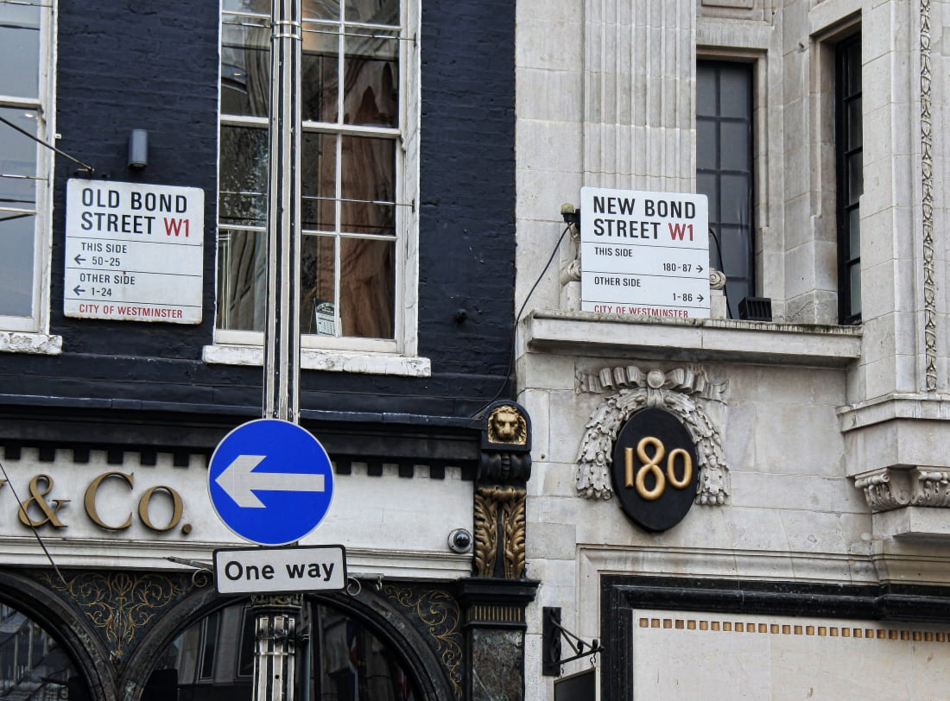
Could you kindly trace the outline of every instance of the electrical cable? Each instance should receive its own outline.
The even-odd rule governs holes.
[[[10,127],[33,140],[39,144],[68,159],[81,166],[90,176],[95,172],[93,167],[81,161],[49,144],[1,116],[0,121]]]
[[[719,261],[719,271],[725,275],[724,266],[722,255],[722,249],[720,240],[715,231],[709,227],[708,232],[713,238],[715,242]],[[726,303],[727,318],[732,319],[732,314],[728,299],[728,291],[724,285],[723,292]]]
[[[0,461],[0,470],[6,482],[5,483],[9,485],[12,492],[21,512],[28,523],[34,535],[54,570],[68,592],[69,589],[68,584],[52,557],[35,526],[26,511],[23,504],[14,487],[12,482],[9,478],[2,461]]]
[[[473,418],[478,416],[489,406],[499,398],[510,380],[514,361],[516,338],[516,330],[522,314],[535,290],[547,272],[565,236],[572,226],[569,223],[562,232],[557,242],[554,247],[548,260],[540,274],[530,289],[524,301],[515,318],[512,329],[512,339],[505,379],[502,385],[490,401],[481,407],[477,411],[472,414]]]

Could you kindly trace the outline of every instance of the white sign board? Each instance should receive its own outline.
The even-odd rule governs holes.
[[[586,187],[581,189],[581,310],[594,312],[676,318],[708,318],[710,306],[709,277],[708,211],[706,195],[629,191]]]
[[[64,310],[65,316],[81,318],[197,324],[201,322],[202,310],[204,219],[204,191],[198,188],[75,179],[67,181]]]
[[[343,590],[347,581],[345,551],[341,544],[309,547],[237,549],[215,550],[214,555],[214,572],[217,591],[221,594],[235,594]]]

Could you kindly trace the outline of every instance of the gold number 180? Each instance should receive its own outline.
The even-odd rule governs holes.
[[[642,464],[634,476],[634,449],[630,447],[625,448],[625,484],[627,488],[634,487],[643,499],[650,501],[660,498],[665,491],[667,478],[674,488],[685,489],[692,479],[692,460],[690,454],[680,447],[670,452],[666,465],[666,474],[660,469],[659,465],[666,452],[663,442],[656,437],[645,437],[639,441],[635,450]],[[675,462],[678,455],[683,457],[683,476],[678,480],[675,473]],[[644,482],[648,472],[653,474],[655,483],[652,489],[647,489]],[[645,448],[649,445],[654,446],[654,453],[652,457],[647,456]]]

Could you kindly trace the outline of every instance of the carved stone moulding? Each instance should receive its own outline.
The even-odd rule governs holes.
[[[893,466],[855,476],[855,486],[863,491],[871,511],[877,513],[913,506],[946,508],[950,507],[950,470],[934,468],[907,466]]]
[[[584,498],[610,499],[613,495],[610,473],[614,444],[623,425],[634,413],[646,408],[658,408],[673,414],[681,421],[695,443],[700,473],[694,503],[705,505],[721,505],[726,503],[730,490],[728,467],[725,460],[720,432],[707,413],[704,405],[711,403],[724,403],[725,383],[711,383],[703,368],[690,366],[665,371],[654,368],[645,373],[636,365],[605,368],[595,373],[580,373],[577,378],[577,392],[605,393],[611,391],[592,413],[586,425],[578,455],[575,477],[575,489]]]

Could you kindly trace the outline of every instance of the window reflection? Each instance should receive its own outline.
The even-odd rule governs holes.
[[[300,632],[296,665],[299,685],[294,696],[300,701],[415,701],[421,698],[396,651],[385,643],[361,622],[334,608],[316,604],[305,605],[298,628]],[[151,675],[146,696],[183,701],[250,701],[252,697],[254,634],[254,614],[246,604],[236,604],[214,612],[182,633],[164,653],[159,669]]]
[[[395,338],[397,204],[397,148],[400,124],[400,8],[398,0],[347,0],[342,7],[337,0],[304,0],[303,27],[301,171],[302,229],[301,332],[308,335],[390,339]],[[267,117],[270,94],[270,6],[262,0],[224,0],[222,22],[218,293],[217,328],[226,330],[263,331],[263,307],[266,291],[264,234],[266,225],[268,149]],[[345,131],[359,126],[359,135]]]
[[[0,604],[0,698],[19,699],[29,699],[33,701],[55,701],[65,699],[85,701],[91,698],[75,667],[62,648],[33,620],[10,606]]]

